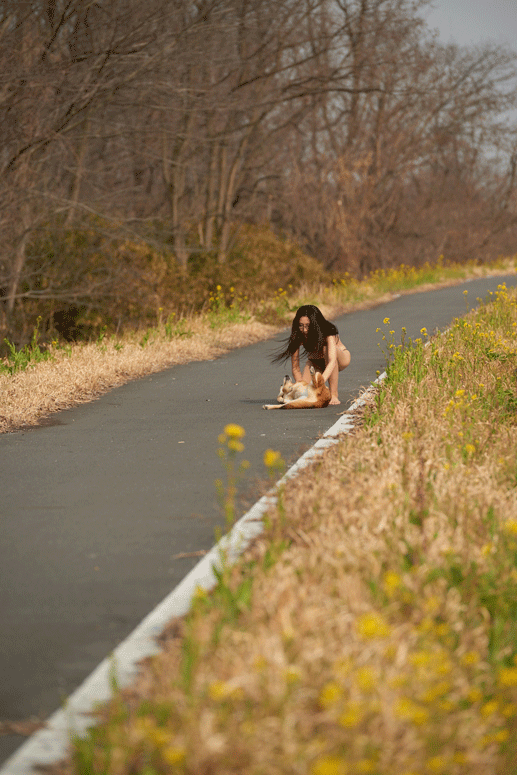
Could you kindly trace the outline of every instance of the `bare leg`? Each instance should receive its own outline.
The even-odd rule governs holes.
[[[338,364],[336,366],[330,375],[328,382],[331,395],[330,405],[339,405],[340,401],[338,397],[338,377],[339,373]]]
[[[337,362],[336,366],[328,379],[331,395],[330,405],[338,405],[341,403],[338,397],[338,386],[339,372],[345,369],[350,364],[351,358],[350,353],[341,342],[339,342],[336,349]]]
[[[306,364],[305,364],[302,376],[302,380],[310,384],[312,380],[312,376],[310,370],[311,365],[309,360],[307,360]]]

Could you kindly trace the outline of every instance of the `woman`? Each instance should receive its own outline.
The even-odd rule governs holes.
[[[330,406],[340,404],[338,396],[338,373],[349,365],[351,358],[350,352],[340,340],[337,327],[325,318],[317,306],[311,305],[303,305],[297,311],[292,324],[291,332],[285,348],[273,358],[273,362],[285,361],[291,356],[293,377],[295,381],[303,380],[310,383],[310,366],[322,373],[324,381],[328,381],[331,394]],[[302,345],[308,359],[302,374],[300,366],[300,349]]]

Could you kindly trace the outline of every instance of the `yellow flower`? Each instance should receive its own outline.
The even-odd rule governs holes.
[[[361,689],[366,692],[372,691],[375,687],[378,680],[378,676],[375,670],[367,666],[365,666],[360,668],[357,672],[357,681]]]
[[[388,317],[384,318],[383,323],[385,325],[389,325],[390,323],[390,319],[391,318]]]
[[[242,438],[245,434],[245,430],[241,426],[236,424],[230,423],[225,426],[224,432],[228,437],[238,439]]]
[[[499,729],[494,735],[494,740],[495,742],[502,743],[507,741],[509,737],[509,733],[508,729]]]
[[[480,658],[479,654],[475,651],[468,651],[460,658],[464,665],[474,665],[478,663]]]
[[[393,571],[387,571],[384,575],[384,589],[387,595],[391,597],[401,584],[401,579],[399,575]]]
[[[298,682],[301,678],[301,672],[299,668],[295,665],[291,665],[284,671],[284,676],[286,683],[291,684]]]
[[[441,607],[441,603],[439,599],[435,596],[431,596],[425,601],[424,607],[426,611],[432,614],[436,613]]]
[[[467,694],[467,698],[471,703],[475,703],[480,701],[482,699],[482,695],[481,691],[477,688],[473,687],[475,688],[471,688]]]
[[[431,662],[432,656],[431,652],[425,651],[417,651],[409,656],[409,660],[413,665],[418,666],[423,666],[427,665]]]
[[[209,697],[215,702],[223,702],[229,699],[238,700],[243,698],[244,693],[241,687],[232,686],[226,682],[221,680],[216,680],[209,685],[208,690]]]
[[[319,698],[319,702],[322,707],[326,708],[338,702],[342,695],[342,689],[340,685],[333,681],[326,683],[321,692]]]
[[[236,452],[242,452],[244,449],[244,444],[236,439],[237,438],[230,438],[227,445],[229,450]]]
[[[207,598],[207,593],[205,589],[203,588],[198,584],[195,589],[193,596],[193,600],[195,601],[199,601],[204,600]]]
[[[346,775],[348,768],[344,760],[334,756],[327,756],[317,760],[312,766],[311,771],[311,775]]]
[[[368,775],[369,773],[373,773],[377,771],[377,766],[376,762],[370,759],[364,759],[359,761],[358,761],[356,766],[359,773],[365,773],[365,775]]]
[[[503,686],[517,686],[517,666],[512,668],[502,668],[499,672],[499,683]]]
[[[419,726],[420,726],[426,723],[428,719],[428,714],[426,710],[406,697],[402,697],[397,702],[394,708],[395,715],[400,718],[408,720]]]
[[[515,535],[517,535],[517,520],[513,519],[507,519],[504,524],[504,528],[505,532]]]
[[[352,728],[357,726],[362,721],[362,712],[359,703],[355,702],[350,702],[347,706],[342,714],[340,715],[338,720],[340,725],[346,728]]]
[[[427,768],[432,772],[439,773],[444,772],[445,768],[446,768],[447,764],[445,757],[439,755],[435,756],[428,760],[427,764]]]
[[[163,758],[166,763],[172,765],[176,765],[181,763],[185,760],[186,756],[186,751],[181,747],[174,746],[170,746],[162,750],[161,754]]]
[[[273,468],[278,466],[282,460],[280,452],[271,449],[267,449],[264,454],[263,459],[264,465],[268,468]]]
[[[434,702],[437,698],[441,697],[445,694],[451,689],[450,684],[446,681],[442,681],[437,683],[422,694],[420,699],[425,702],[430,703]]]
[[[219,701],[225,699],[228,695],[228,688],[226,683],[222,681],[214,681],[209,687],[209,695],[213,701]]]
[[[357,633],[364,639],[368,639],[378,637],[387,637],[390,633],[390,628],[381,615],[375,612],[370,612],[362,615],[356,620],[355,624]]]
[[[496,700],[492,700],[484,704],[480,710],[481,715],[485,718],[493,714],[497,711],[498,707],[498,703]]]

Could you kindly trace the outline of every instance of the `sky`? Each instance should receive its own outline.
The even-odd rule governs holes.
[[[517,50],[517,0],[433,0],[433,9],[426,15],[429,26],[438,29],[440,38],[443,43],[456,43],[460,45],[467,45],[488,43],[505,44]]]

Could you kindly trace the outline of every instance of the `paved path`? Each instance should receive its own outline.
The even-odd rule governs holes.
[[[262,493],[253,480],[265,474],[261,459],[266,448],[279,449],[289,464],[314,442],[385,365],[376,329],[388,315],[398,338],[402,325],[414,339],[424,325],[431,334],[465,312],[465,288],[471,305],[505,279],[508,285],[517,283],[515,276],[484,280],[422,294],[404,296],[370,310],[352,313],[336,320],[342,338],[352,352],[352,364],[340,378],[341,406],[320,411],[262,412],[262,403],[274,402],[282,376],[290,369],[269,364],[272,341],[237,350],[217,360],[180,366],[118,388],[95,402],[58,414],[52,426],[0,436],[1,501],[0,564],[0,646],[2,677],[0,688],[0,718],[13,720],[48,715],[185,575],[198,560],[194,558],[174,559],[177,554],[211,548],[220,518],[213,481],[224,473],[216,453],[217,437],[227,422],[237,422],[246,429],[246,457],[251,463],[249,479],[242,492],[243,511]],[[23,741],[15,735],[0,737],[0,763]]]

